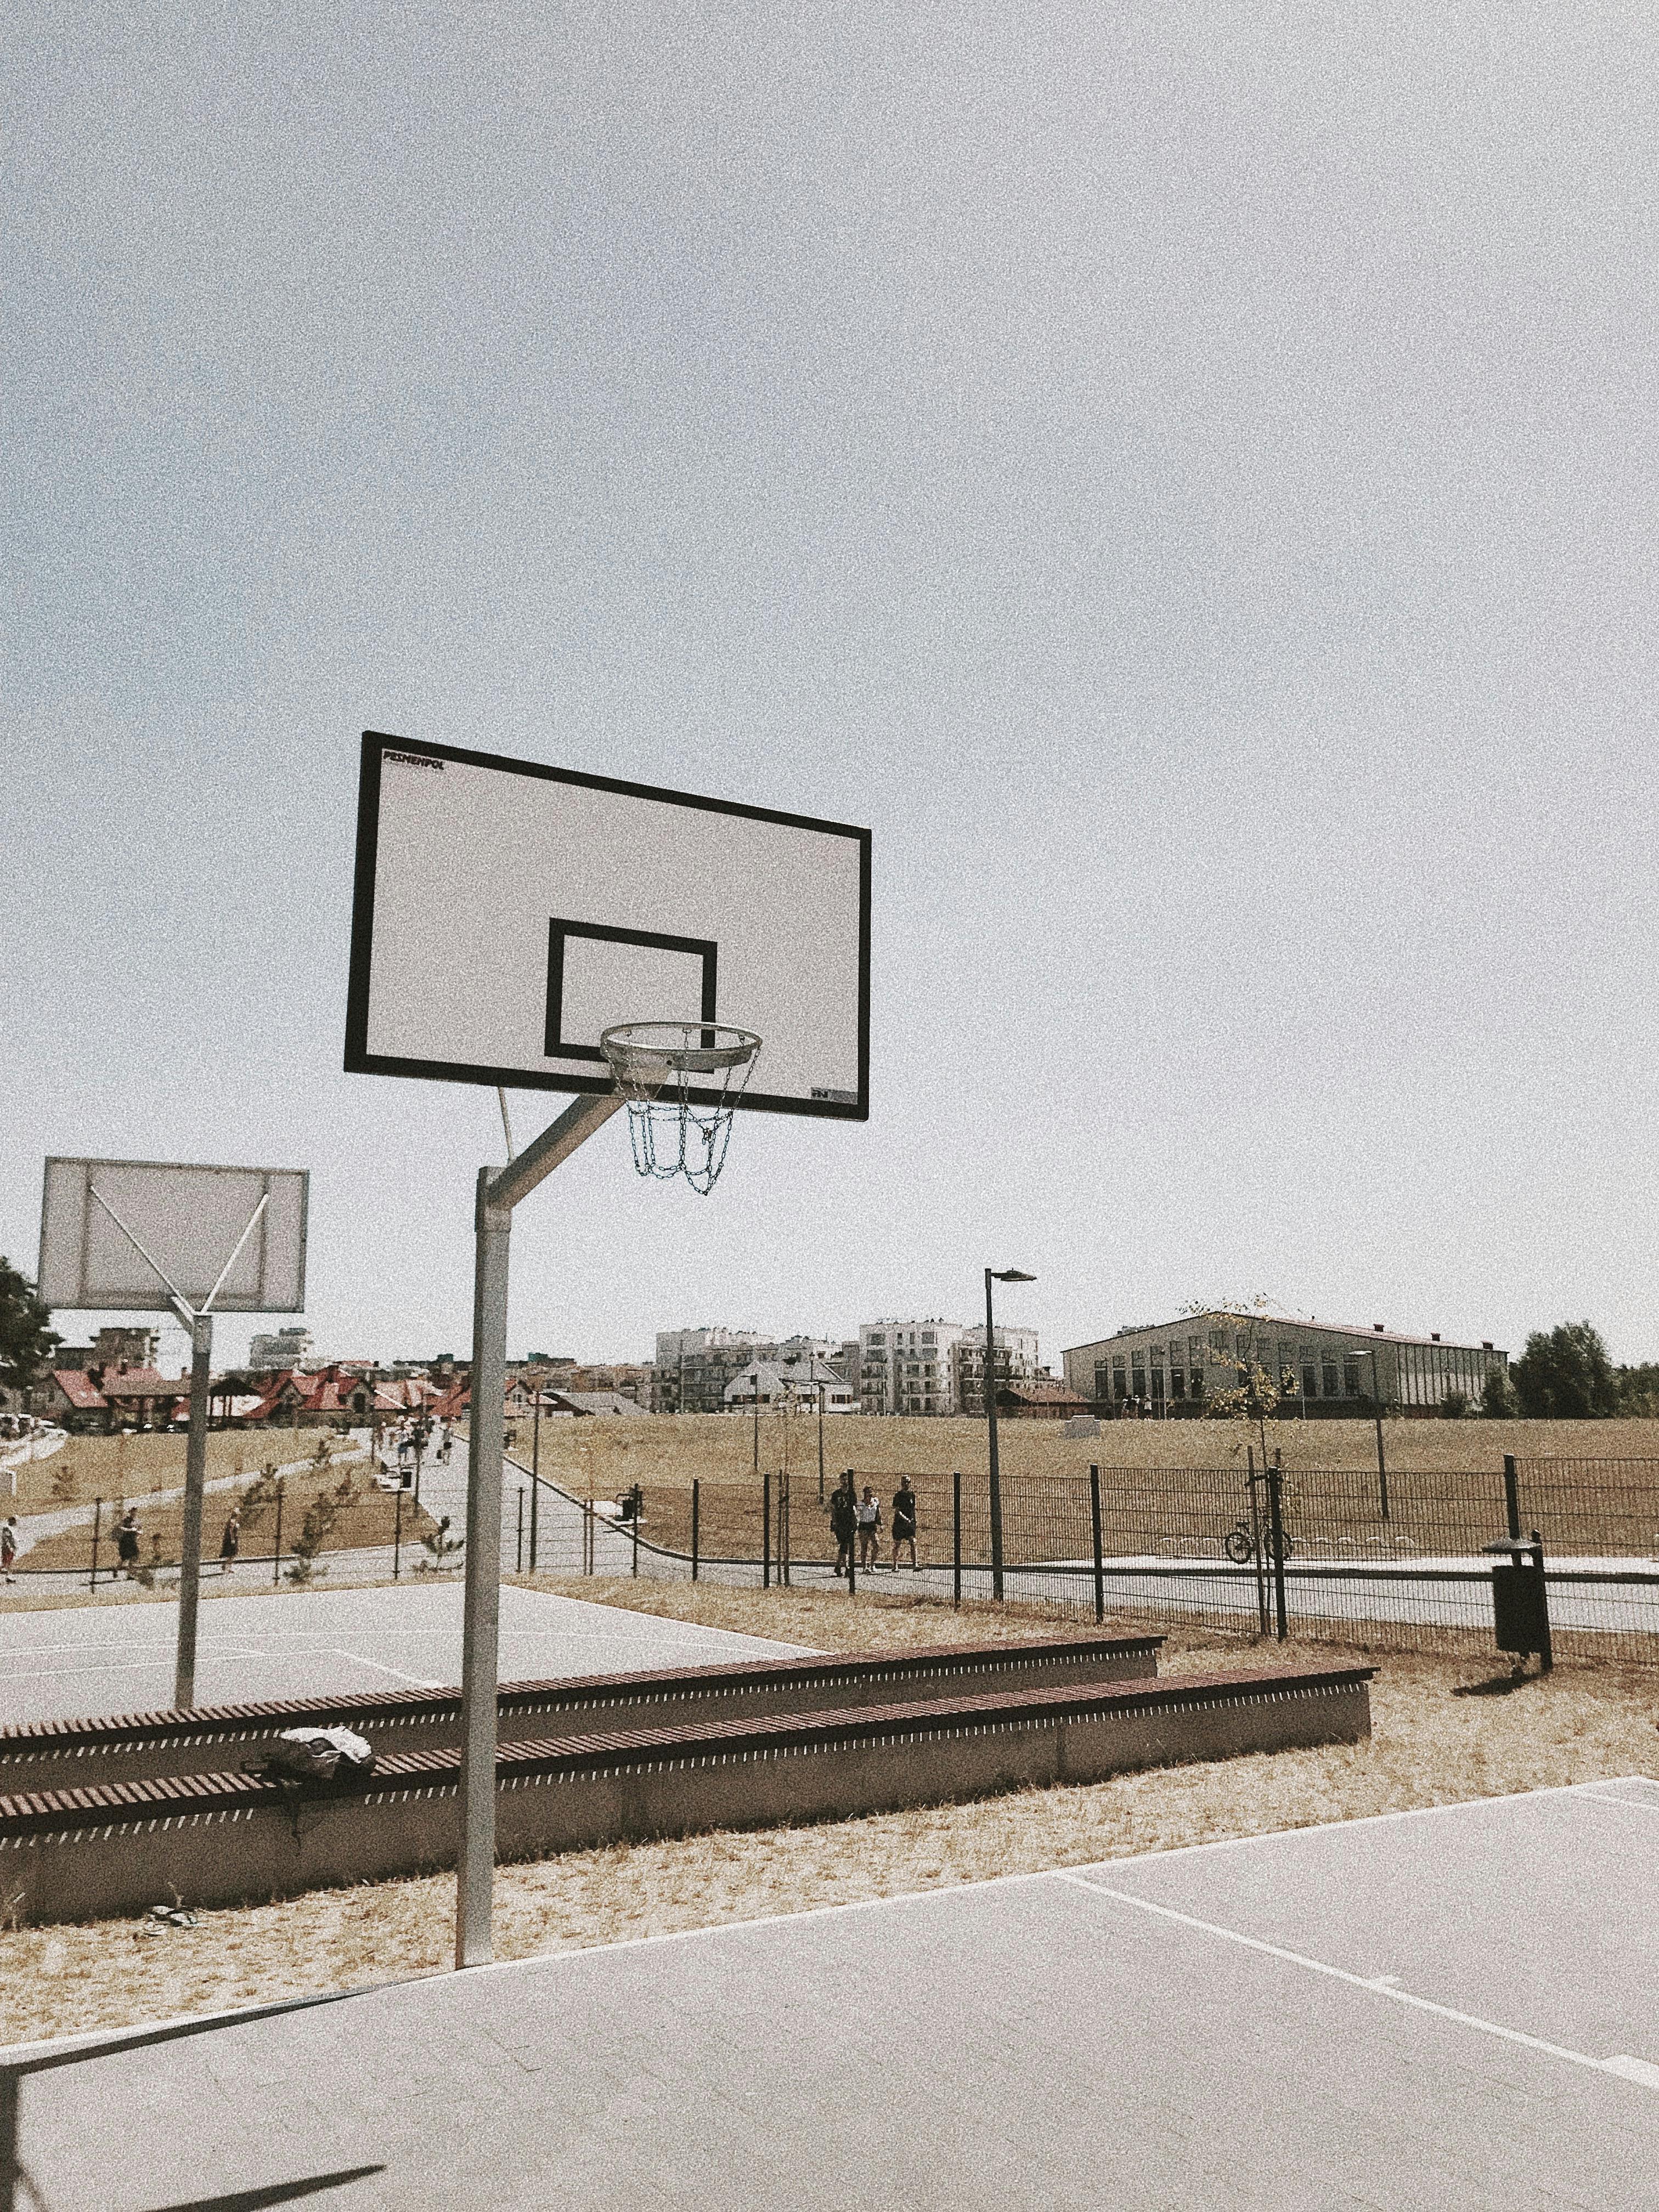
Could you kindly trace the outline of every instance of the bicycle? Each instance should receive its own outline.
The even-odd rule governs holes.
[[[1249,1516],[1242,1516],[1235,1526],[1223,1540],[1223,1551],[1230,1561],[1238,1565],[1249,1565],[1256,1556],[1257,1547],[1256,1538]],[[1262,1556],[1273,1556],[1281,1565],[1295,1551],[1296,1544],[1289,1531],[1281,1528],[1276,1551],[1270,1530],[1264,1527],[1261,1532]]]

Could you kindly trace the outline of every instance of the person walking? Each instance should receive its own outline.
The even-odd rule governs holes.
[[[837,1549],[835,1573],[839,1577],[846,1577],[851,1566],[854,1543],[857,1525],[857,1502],[853,1474],[850,1469],[844,1473],[830,1498],[830,1515],[831,1530]]]
[[[240,1510],[234,1506],[224,1524],[220,1551],[222,1576],[228,1575],[232,1571],[239,1553],[240,1529]]]
[[[859,1567],[867,1572],[878,1565],[879,1535],[882,1522],[881,1504],[872,1486],[866,1485],[855,1509],[855,1514],[859,1540]]]
[[[140,1528],[137,1505],[128,1507],[117,1528],[117,1549],[121,1569],[131,1577],[137,1572],[140,1557]]]
[[[908,1547],[910,1568],[915,1571],[918,1565],[915,1546],[917,1496],[908,1474],[902,1475],[891,1500],[891,1533],[893,1544],[892,1571],[897,1572],[901,1549]]]
[[[0,1527],[0,1571],[7,1583],[15,1582],[15,1565],[18,1548],[15,1516],[10,1516]]]

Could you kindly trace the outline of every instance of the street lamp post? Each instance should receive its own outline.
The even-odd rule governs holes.
[[[1017,1268],[997,1272],[987,1267],[984,1271],[985,1307],[986,1313],[983,1384],[988,1425],[993,1599],[1000,1601],[1004,1595],[1004,1553],[994,1340],[993,1282],[1030,1282],[1036,1277]]]
[[[1376,1347],[1373,1346],[1367,1347],[1371,1365],[1373,1382],[1372,1400],[1378,1472],[1380,1518],[1386,1523],[1389,1518],[1389,1505],[1382,1424],[1382,1413]]]

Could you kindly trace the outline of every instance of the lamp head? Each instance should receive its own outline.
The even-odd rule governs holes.
[[[993,1279],[1003,1282],[1030,1282],[1037,1279],[1032,1274],[1015,1268],[1004,1271],[990,1271]]]

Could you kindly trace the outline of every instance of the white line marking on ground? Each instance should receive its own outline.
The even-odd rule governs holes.
[[[319,1647],[323,1650],[369,1668],[381,1672],[411,1686],[430,1688],[441,1688],[447,1686],[428,1678],[417,1677],[383,1664],[343,1647]]]
[[[1240,1931],[1115,1888],[1068,1870],[1057,1870],[1055,1878],[1144,1911],[1468,2027],[1589,2070],[1613,2073],[1650,2087],[1659,2087],[1659,2069],[1630,2058],[1599,2059],[1437,2002],[1395,1986],[1396,1977],[1367,1978]]]
[[[1602,2062],[1604,2070],[1651,2088],[1659,2088],[1659,2067],[1642,2059],[1628,2056],[1614,2056]]]
[[[1607,1790],[1581,1784],[1578,1794],[1591,1801],[1651,1813],[1659,1813],[1659,1802],[1644,1800],[1638,1798],[1620,1797],[1610,1795]]]

